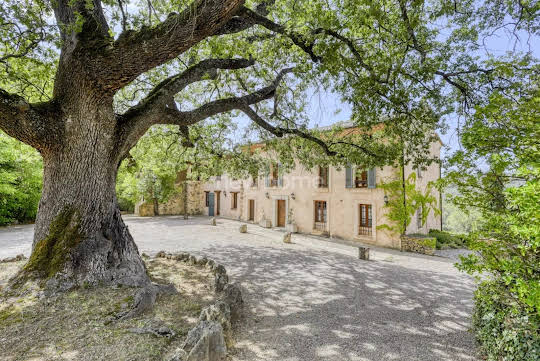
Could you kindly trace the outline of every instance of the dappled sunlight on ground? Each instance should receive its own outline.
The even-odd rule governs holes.
[[[239,282],[245,291],[246,320],[237,333],[233,360],[244,361],[266,360],[271,361],[374,360],[474,360],[476,349],[472,334],[468,331],[474,281],[454,268],[452,260],[371,247],[371,262],[357,260],[358,250],[347,244],[332,243],[320,238],[295,234],[290,245],[281,241],[284,232],[262,228],[256,225],[248,225],[248,233],[238,233],[239,222],[219,218],[217,226],[211,226],[208,217],[196,217],[185,221],[181,217],[124,217],[141,252],[154,253],[160,250],[173,251],[186,251],[214,259],[227,267],[232,282]]]

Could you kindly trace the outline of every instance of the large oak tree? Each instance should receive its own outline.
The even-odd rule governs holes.
[[[371,165],[391,162],[407,146],[406,154],[423,154],[427,147],[426,138],[445,114],[455,111],[454,105],[469,107],[491,88],[505,88],[507,79],[497,73],[496,65],[480,64],[475,57],[481,32],[518,18],[517,30],[532,26],[528,14],[536,7],[504,2],[481,4],[467,2],[388,0],[280,1],[208,0],[135,1],[121,0],[6,0],[0,6],[0,66],[0,129],[39,150],[44,160],[43,191],[36,222],[32,255],[20,277],[37,277],[63,288],[86,283],[145,285],[149,281],[135,243],[122,220],[115,195],[115,181],[119,165],[149,128],[158,124],[176,125],[189,143],[189,127],[221,114],[243,112],[263,134],[305,141],[299,148],[337,159],[349,159]],[[308,94],[318,87],[328,87],[353,107],[353,122],[370,129],[374,124],[384,123],[384,139],[367,133],[355,139],[323,137],[306,129],[307,121],[303,112]]]

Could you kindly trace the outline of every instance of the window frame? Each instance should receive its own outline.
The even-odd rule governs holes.
[[[327,202],[322,200],[315,200],[314,203],[314,222],[317,223],[322,223],[326,224],[328,219],[328,213],[327,215],[328,210],[327,206]],[[317,211],[322,210],[322,214]],[[322,215],[322,219],[318,217]]]
[[[318,188],[328,188],[329,186],[329,170],[330,172],[329,166],[319,166],[318,173]],[[322,171],[325,170],[324,172]]]
[[[230,192],[232,196],[231,199],[231,209],[237,209],[238,207],[238,192]]]
[[[205,191],[205,206],[207,207],[211,206],[209,204],[209,197],[210,191]]]
[[[358,206],[359,213],[358,220],[358,235],[363,236],[373,236],[373,208],[372,204],[359,203]]]
[[[368,170],[361,167],[356,167],[354,173],[354,188],[358,188],[362,189],[364,188],[368,188],[369,181],[368,178]],[[359,172],[361,173],[361,178],[359,183],[358,177],[359,173]],[[360,182],[363,185],[359,186],[359,184]]]

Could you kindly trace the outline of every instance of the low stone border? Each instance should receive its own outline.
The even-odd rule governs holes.
[[[214,273],[214,290],[219,296],[215,303],[202,309],[197,325],[189,331],[186,339],[181,347],[175,350],[169,361],[218,361],[225,360],[227,353],[227,345],[232,343],[232,324],[240,319],[243,303],[241,291],[238,285],[229,283],[229,279],[225,267],[206,257],[198,258],[185,252],[174,254],[159,251],[154,258],[163,258],[175,260],[209,268]]]
[[[436,238],[430,237],[401,236],[401,251],[406,251],[424,254],[429,255],[434,255],[436,248]]]
[[[0,260],[0,263],[4,263],[15,262],[22,261],[28,259],[22,254],[20,254],[14,257],[8,257]]]

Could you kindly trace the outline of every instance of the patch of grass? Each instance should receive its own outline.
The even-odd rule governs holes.
[[[42,300],[30,295],[14,297],[0,294],[0,346],[2,360],[36,359],[59,360],[69,359],[86,360],[163,360],[172,350],[180,346],[188,332],[195,324],[202,308],[215,301],[212,285],[213,275],[204,268],[166,259],[152,259],[147,262],[147,268],[150,276],[161,283],[173,283],[179,293],[174,295],[159,295],[154,309],[134,319],[120,321],[106,322],[120,311],[127,309],[133,302],[136,289],[125,287],[118,288],[104,287],[81,287],[62,294],[56,297]],[[139,335],[129,332],[130,328],[147,326],[151,323],[157,323],[168,327],[177,333],[173,338],[158,337],[148,334]],[[16,273],[23,264],[10,268],[11,272]],[[10,277],[9,272],[2,272],[2,277]]]

